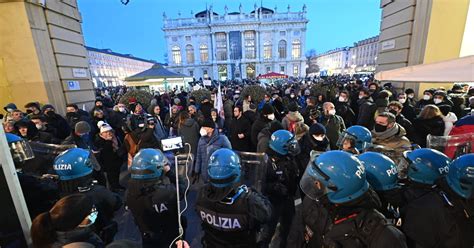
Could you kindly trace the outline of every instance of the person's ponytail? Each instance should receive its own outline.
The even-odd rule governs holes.
[[[31,236],[33,244],[33,247],[50,247],[54,243],[56,239],[56,235],[50,213],[48,212],[44,212],[36,217],[33,221],[31,228]]]

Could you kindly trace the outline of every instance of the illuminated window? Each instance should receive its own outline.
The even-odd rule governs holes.
[[[218,65],[218,75],[220,80],[226,80],[227,78],[227,65]]]
[[[294,76],[299,76],[299,66],[298,65],[294,65],[293,68],[293,72]]]
[[[301,44],[299,40],[294,40],[292,43],[292,57],[293,59],[297,59],[301,57]]]
[[[172,49],[172,60],[174,64],[180,65],[181,63],[181,52],[179,47],[177,46],[173,46]]]
[[[271,59],[272,57],[272,45],[270,41],[266,41],[265,43],[264,41],[264,55],[263,53],[264,59]]]
[[[285,74],[285,66],[280,66],[280,72],[281,74]]]
[[[250,59],[255,59],[256,55],[255,42],[255,31],[246,31],[244,34],[245,54],[245,58]]]
[[[226,33],[217,33],[215,34],[216,40],[216,52],[217,60],[227,60],[227,40]]]
[[[192,45],[186,45],[186,55],[187,63],[189,64],[193,64],[194,62],[194,50]]]
[[[200,59],[202,63],[204,63],[208,62],[208,57],[209,59],[208,52],[208,46],[204,44],[203,43],[200,47]]]
[[[287,44],[285,40],[280,40],[278,46],[279,58],[286,58],[287,56],[286,57]]]

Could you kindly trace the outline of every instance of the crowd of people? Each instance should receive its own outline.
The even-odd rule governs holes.
[[[134,98],[120,99],[129,89],[122,87],[98,89],[94,107],[88,111],[75,104],[67,104],[65,116],[58,114],[54,105],[30,102],[21,109],[13,103],[6,105],[3,126],[12,149],[13,156],[33,224],[31,234],[34,247],[57,247],[76,242],[85,242],[97,247],[108,245],[134,245],[123,241],[113,242],[118,223],[113,220],[114,213],[124,205],[131,211],[141,234],[143,247],[167,247],[180,237],[185,238],[186,219],[177,222],[178,211],[176,189],[180,189],[179,199],[184,199],[187,183],[181,178],[177,185],[168,155],[162,152],[162,140],[180,135],[185,145],[182,152],[193,155],[188,167],[191,181],[200,186],[195,209],[202,221],[203,247],[269,247],[277,232],[280,247],[473,247],[474,209],[474,147],[468,141],[465,146],[446,146],[445,154],[430,148],[428,140],[433,136],[474,135],[474,89],[465,84],[456,84],[450,89],[424,89],[422,99],[417,99],[414,89],[397,90],[389,83],[382,85],[369,77],[362,81],[345,75],[320,79],[303,79],[262,86],[265,92],[262,100],[255,101],[250,94],[243,95],[244,87],[261,82],[253,81],[222,83],[222,108],[218,109],[217,87],[206,87],[214,94],[198,100],[183,88],[160,94],[156,92],[151,102],[143,103]],[[267,155],[263,188],[259,192],[242,184],[239,152],[252,152]],[[36,142],[74,146],[56,157],[32,156],[24,152],[28,144]],[[6,237],[2,246],[15,241],[15,232],[7,230],[0,233]],[[127,184],[121,184],[120,173],[127,170],[131,176]],[[319,91],[314,85],[330,85],[334,91]],[[295,202],[302,198],[301,211],[296,211]],[[290,236],[300,243],[287,244]]]

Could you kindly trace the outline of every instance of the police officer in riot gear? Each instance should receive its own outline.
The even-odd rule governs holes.
[[[295,196],[298,186],[298,165],[295,158],[300,152],[300,147],[293,134],[286,130],[277,130],[271,135],[267,152],[269,156],[269,163],[267,167],[266,181],[264,187],[264,193],[269,199],[273,207],[272,217],[269,223],[263,227],[261,246],[268,247],[275,232],[278,222],[280,222],[279,234],[280,240],[280,247],[286,247],[287,239],[290,229],[292,219],[295,213],[295,206],[294,204]]]
[[[397,219],[399,216],[397,209],[400,204],[401,198],[401,185],[398,181],[398,170],[396,164],[389,157],[377,152],[365,152],[357,157],[364,165],[366,173],[366,178],[368,182],[378,195],[382,204],[380,209],[377,209],[389,219]]]
[[[236,153],[229,149],[225,148],[220,148],[211,155],[208,168],[209,182],[202,187],[198,193],[196,207],[197,212],[202,221],[202,228],[204,232],[202,240],[203,247],[215,248],[220,247],[233,247],[248,248],[257,247],[257,234],[261,225],[267,222],[270,218],[272,210],[270,202],[264,196],[250,188],[240,183],[241,178],[241,168],[240,159]]]
[[[128,208],[132,213],[142,235],[142,241],[143,247],[169,247],[173,240],[182,234],[181,238],[184,238],[184,234],[180,232],[178,218],[178,213],[175,172],[170,167],[170,163],[163,153],[159,149],[141,149],[133,159],[131,167],[131,178],[128,184],[128,189],[126,193],[126,204]],[[181,179],[178,185],[183,194],[184,183]],[[184,216],[181,221],[185,227]],[[185,228],[183,227],[183,233]]]
[[[23,194],[28,210],[31,219],[33,219],[39,214],[50,209],[59,198],[59,194],[57,184],[48,178],[42,178],[36,175],[30,174],[22,170],[25,162],[33,160],[34,154],[28,142],[16,135],[9,133],[5,133],[10,150]],[[12,244],[19,245],[23,237],[23,233],[19,224],[14,205],[10,195],[10,190],[3,174],[3,171],[0,167],[0,196],[2,196],[1,202],[0,220],[2,220],[2,225],[0,225],[0,246],[7,247]]]
[[[429,149],[420,149],[404,155],[410,161],[408,175],[411,182],[416,182],[410,184],[404,195],[407,201],[401,210],[402,218],[402,229],[407,236],[409,247],[474,247],[472,231],[474,227],[472,215],[474,214],[473,198],[474,172],[474,154],[464,155],[453,161],[438,151]]]
[[[99,165],[90,151],[80,148],[71,148],[58,155],[55,160],[53,166],[56,173],[59,177],[59,182],[60,194],[64,196],[76,193],[82,193],[87,195],[92,198],[99,214],[94,225],[97,233],[106,244],[112,242],[117,230],[117,223],[112,220],[115,212],[122,206],[122,200],[119,195],[110,191],[102,185],[97,185],[93,178],[93,169]]]
[[[405,237],[398,229],[389,223],[381,213],[375,210],[380,207],[380,202],[375,192],[370,188],[366,178],[364,165],[352,154],[342,151],[329,151],[321,155],[310,162],[301,180],[300,185],[303,191],[307,196],[303,202],[303,219],[305,226],[304,236],[306,243],[306,247],[371,247],[375,248],[382,247],[406,247]]]
[[[370,131],[364,126],[354,125],[345,130],[340,136],[337,142],[337,145],[341,151],[342,150],[355,154],[358,154],[363,152],[372,146],[372,135]]]

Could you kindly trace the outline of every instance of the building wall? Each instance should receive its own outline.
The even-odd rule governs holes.
[[[327,71],[328,75],[337,74],[344,74],[349,73],[350,49],[348,46],[343,48],[339,48],[332,50],[326,52],[317,56],[316,60],[319,67],[320,71]]]
[[[268,71],[281,72],[293,76],[305,76],[306,60],[304,56],[306,33],[306,25],[308,21],[305,17],[305,10],[300,12],[293,12],[255,15],[251,14],[222,15],[211,18],[187,18],[169,19],[165,17],[163,28],[168,49],[168,69],[198,78],[204,77],[205,72],[214,79],[219,79],[219,68],[227,68],[227,78],[232,78],[236,75],[235,71],[239,69],[241,78],[247,78],[247,65],[255,65],[255,77]],[[252,59],[245,58],[245,31],[255,31],[255,42],[256,56]],[[216,33],[225,33],[227,45],[227,59],[222,60],[217,57],[217,45]],[[230,58],[231,46],[230,37],[232,32],[240,32],[240,44],[235,43],[242,56],[234,59]],[[280,40],[286,40],[286,58],[282,59],[278,58],[278,44]],[[300,56],[296,58],[291,57],[292,45],[293,40],[300,40]],[[174,63],[172,49],[175,45],[180,50],[182,64],[178,65]],[[208,62],[201,62],[200,47],[203,43],[208,46]],[[186,53],[186,45],[192,45],[194,53],[194,63],[188,63]],[[265,42],[271,42],[272,57],[267,60],[264,55]]]
[[[354,46],[350,48],[350,59],[349,66],[353,69],[355,73],[360,72],[370,72],[375,71],[375,67],[378,56],[379,36],[369,38],[354,43]]]
[[[0,3],[0,57],[3,62],[3,71],[5,82],[0,83],[2,95],[0,102],[16,102],[21,109],[28,101],[38,101],[43,104],[50,103],[54,105],[59,113],[64,113],[66,103],[74,103],[92,105],[95,98],[92,85],[88,72],[88,66],[81,26],[81,17],[77,7],[76,0],[65,0],[61,1],[47,0],[44,5],[34,1],[17,1]],[[85,75],[74,74],[73,69],[85,71]]]
[[[115,53],[108,49],[89,49],[87,51],[87,56],[93,83],[95,87],[113,86],[122,85],[124,84],[124,79],[151,68],[155,63],[152,61],[146,61],[142,59],[135,58],[129,55],[124,55],[122,56]]]
[[[429,1],[421,0],[407,0],[403,1],[393,0],[381,0],[382,16],[379,55],[377,61],[377,71],[383,71],[413,65],[425,63],[430,63],[459,57],[465,31],[465,27],[470,0],[433,0]],[[420,96],[425,88],[440,87],[450,88],[453,83],[438,83],[434,84],[429,82],[411,83],[396,82],[394,85],[399,88],[413,88]]]

